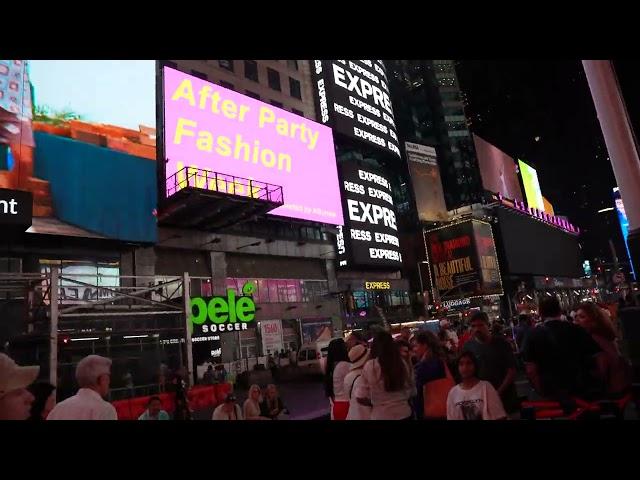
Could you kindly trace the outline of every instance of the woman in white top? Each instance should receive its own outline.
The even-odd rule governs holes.
[[[363,389],[364,381],[362,377],[363,368],[369,357],[369,351],[367,347],[363,345],[355,345],[349,352],[349,358],[351,362],[351,368],[349,372],[345,377],[344,382],[344,387],[349,397],[349,408],[346,420],[369,420],[371,413],[371,407],[358,403],[357,398],[368,395]]]
[[[362,377],[364,381],[358,397],[358,402],[363,405],[372,405],[370,420],[409,420],[413,419],[412,410],[409,402],[412,392],[412,387],[408,367],[401,357],[398,345],[393,340],[392,336],[387,331],[377,332],[373,341],[371,351],[371,359],[364,365]]]
[[[268,418],[261,416],[261,411],[260,407],[261,399],[261,391],[260,387],[256,383],[249,388],[248,397],[245,401],[243,405],[243,412],[245,420],[269,420]]]
[[[508,418],[496,389],[489,382],[478,379],[476,375],[477,369],[477,358],[470,352],[465,352],[458,358],[458,370],[462,379],[461,383],[451,389],[447,399],[447,420],[500,420]]]
[[[345,420],[347,416],[349,407],[349,401],[348,392],[345,391],[344,384],[345,377],[350,370],[350,364],[348,355],[346,345],[343,339],[334,339],[329,343],[327,357],[325,377],[325,392],[330,401],[331,407],[331,420]]]

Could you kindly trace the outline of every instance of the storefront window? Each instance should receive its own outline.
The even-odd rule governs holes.
[[[58,266],[60,270],[60,284],[59,297],[62,304],[70,304],[95,300],[101,300],[111,298],[117,295],[111,290],[120,287],[120,271],[118,262],[106,263],[57,260],[40,260],[41,272],[49,278],[52,266]]]
[[[252,282],[256,287],[254,294],[254,299],[259,303],[280,303],[303,302],[314,301],[317,297],[326,296],[328,293],[328,282],[320,280],[276,279],[257,279],[235,278],[226,278],[226,287],[233,289],[237,292],[241,292],[244,285],[248,282]]]

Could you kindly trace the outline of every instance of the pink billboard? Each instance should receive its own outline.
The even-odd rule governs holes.
[[[185,166],[282,186],[284,205],[273,210],[270,214],[343,226],[343,218],[332,132],[330,128],[305,118],[173,69],[164,66],[164,87],[166,179],[177,173],[179,183],[184,182],[186,175]],[[238,195],[252,195],[241,187],[222,190]],[[202,183],[209,181],[203,176]]]

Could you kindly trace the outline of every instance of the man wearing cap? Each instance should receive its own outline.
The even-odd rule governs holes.
[[[39,366],[18,366],[10,357],[3,353],[0,353],[0,420],[26,420],[29,416],[34,397],[26,388],[36,380],[39,372]]]
[[[117,420],[117,414],[115,408],[103,398],[109,394],[111,374],[111,360],[97,355],[89,355],[81,360],[76,367],[76,379],[80,388],[75,395],[56,405],[47,418],[47,420]]]
[[[213,413],[212,420],[243,420],[242,411],[240,407],[236,402],[236,397],[232,392],[226,395],[223,403],[216,408]]]
[[[350,370],[344,378],[345,391],[349,396],[349,408],[346,420],[370,420],[371,407],[363,405],[357,401],[357,398],[368,398],[369,394],[361,376],[363,368],[369,357],[369,351],[366,346],[359,344],[350,349],[348,354],[351,364]]]

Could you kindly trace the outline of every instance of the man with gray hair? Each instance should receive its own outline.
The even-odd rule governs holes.
[[[117,414],[115,408],[103,398],[109,394],[112,360],[96,355],[89,355],[81,360],[76,367],[76,379],[80,388],[75,395],[56,405],[47,418],[47,420],[117,420]]]

